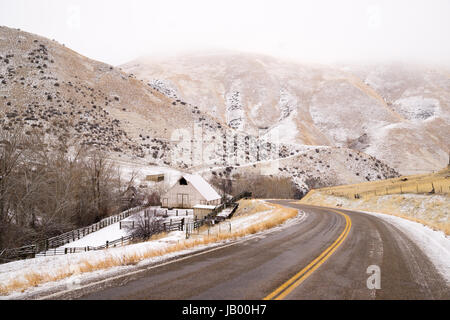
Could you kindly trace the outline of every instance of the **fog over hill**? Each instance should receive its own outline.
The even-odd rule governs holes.
[[[312,67],[286,65],[268,57],[226,56],[199,57],[188,63],[191,59],[156,65],[166,75],[144,79],[137,64],[123,69],[89,59],[54,41],[15,29],[0,26],[0,113],[1,131],[21,129],[24,133],[41,135],[50,148],[60,146],[62,142],[68,146],[83,145],[106,152],[109,158],[149,165],[165,166],[191,172],[200,171],[209,174],[212,168],[230,177],[234,168],[258,168],[257,174],[290,176],[299,188],[305,191],[311,186],[305,182],[313,180],[323,185],[331,185],[380,179],[398,175],[397,171],[385,162],[388,152],[380,152],[375,156],[363,152],[380,146],[374,143],[372,131],[381,126],[411,125],[395,111],[354,85],[355,79],[341,78],[342,71]],[[448,121],[440,115],[447,111],[446,100],[433,96],[439,103],[428,108],[426,112],[434,112],[432,116],[411,123],[423,127],[425,122],[431,129],[436,122],[446,127]],[[438,165],[445,160],[444,147],[435,148],[443,138],[437,131],[431,142],[424,138],[428,145],[430,154],[437,155],[434,161],[426,157],[421,161],[427,165]],[[355,96],[356,101],[347,97],[349,106],[334,110],[331,103],[337,103],[340,92],[335,86]],[[367,110],[374,99],[376,108],[369,113],[355,107],[362,104]],[[185,71],[169,77],[175,65]],[[269,170],[259,164],[273,162]],[[383,135],[378,133],[377,138],[383,142]],[[146,66],[142,72],[153,69]]]
[[[269,56],[245,53],[216,51],[207,53],[192,53],[164,58],[148,57],[137,59],[120,67],[149,83],[156,89],[168,96],[184,100],[199,107],[202,112],[212,115],[237,130],[253,135],[270,135],[282,142],[306,145],[317,145],[335,147],[346,147],[369,154],[383,161],[403,174],[426,172],[440,169],[448,163],[450,132],[450,73],[448,68],[419,66],[400,63],[361,65],[346,65],[326,66],[282,61]]]

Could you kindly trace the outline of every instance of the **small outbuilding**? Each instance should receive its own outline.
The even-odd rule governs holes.
[[[159,182],[164,181],[164,173],[156,173],[152,174],[146,175],[146,179],[144,180],[154,182]]]
[[[194,216],[198,219],[202,219],[204,218],[216,208],[216,205],[195,205],[193,208],[193,212]]]
[[[219,205],[221,201],[221,197],[214,188],[199,175],[185,174],[179,178],[175,184],[161,197],[162,207],[169,208],[185,208],[189,209],[194,208],[195,205],[205,205],[214,206]]]

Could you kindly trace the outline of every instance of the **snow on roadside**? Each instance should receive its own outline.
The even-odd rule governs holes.
[[[364,211],[360,211],[377,217],[378,217],[390,223],[408,235],[422,250],[425,254],[433,263],[438,271],[446,280],[449,285],[450,283],[450,237],[445,235],[442,231],[436,231],[422,224],[399,217],[387,214]]]

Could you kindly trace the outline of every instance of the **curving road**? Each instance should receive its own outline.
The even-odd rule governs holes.
[[[68,298],[93,299],[284,299],[450,299],[450,290],[445,281],[422,251],[402,232],[388,223],[373,216],[353,211],[340,210],[295,204],[284,201],[273,201],[281,204],[297,208],[306,212],[306,216],[301,222],[278,231],[271,232],[233,245],[224,247],[150,269],[136,276],[125,277],[83,290]],[[368,266],[379,266],[381,289],[368,288],[367,279],[372,275],[367,272]]]

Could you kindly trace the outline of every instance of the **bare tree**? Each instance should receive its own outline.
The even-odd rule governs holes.
[[[242,192],[247,191],[252,192],[253,197],[258,198],[279,198],[290,199],[294,198],[295,193],[296,189],[291,179],[287,177],[266,176],[260,175],[248,175],[235,180],[233,184],[233,194],[236,195]]]
[[[216,177],[218,176],[213,176],[209,181],[209,183],[217,189],[222,198],[222,202],[226,202],[228,198],[228,195],[232,195],[233,189],[233,183],[231,179]]]
[[[15,247],[27,244],[53,236],[69,230],[96,222],[108,215],[118,212],[121,208],[120,197],[125,185],[132,185],[134,179],[122,182],[113,163],[106,158],[104,154],[81,147],[76,147],[63,139],[57,144],[50,147],[41,140],[42,136],[33,133],[23,134],[20,130],[10,131],[0,129],[0,248]]]

